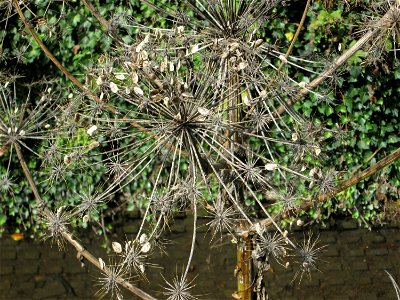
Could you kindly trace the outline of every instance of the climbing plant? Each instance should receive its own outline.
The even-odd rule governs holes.
[[[154,299],[128,281],[135,273],[145,278],[151,254],[163,246],[163,234],[172,226],[174,214],[181,211],[191,211],[193,215],[193,236],[187,262],[181,273],[165,280],[164,295],[169,299],[197,299],[191,292],[194,282],[187,277],[195,250],[198,210],[208,211],[212,239],[230,235],[237,245],[238,263],[235,273],[238,279],[238,290],[233,296],[240,299],[268,298],[263,278],[273,258],[286,268],[295,258],[299,269],[294,280],[300,281],[317,268],[318,254],[325,247],[310,235],[300,244],[294,243],[279,221],[283,218],[293,220],[301,227],[308,214],[317,219],[324,208],[337,207],[369,220],[367,205],[359,215],[358,204],[348,198],[336,204],[326,202],[333,196],[395,161],[400,154],[399,148],[367,169],[343,181],[338,170],[333,169],[324,148],[331,151],[346,139],[346,130],[350,122],[348,112],[353,112],[353,104],[364,103],[376,97],[373,91],[359,89],[351,80],[345,84],[345,67],[349,66],[352,79],[364,73],[362,63],[383,64],[390,74],[390,65],[380,61],[383,55],[396,53],[399,25],[399,2],[386,1],[373,8],[358,39],[338,41],[331,36],[333,30],[345,30],[340,23],[346,4],[330,12],[308,0],[300,16],[280,7],[282,1],[189,1],[181,3],[143,1],[149,14],[143,18],[132,15],[133,7],[126,11],[117,9],[111,17],[85,0],[77,9],[94,17],[83,24],[89,28],[96,18],[102,30],[93,35],[103,37],[104,52],[90,64],[86,46],[93,48],[93,39],[83,36],[80,43],[69,43],[75,62],[64,66],[56,57],[69,61],[72,55],[48,50],[46,43],[69,27],[81,23],[80,13],[66,18],[63,12],[69,2],[62,2],[62,10],[54,14],[53,9],[60,7],[52,2],[25,3],[14,0],[5,3],[6,22],[16,14],[34,52],[27,54],[13,53],[11,58],[29,63],[41,50],[73,84],[67,91],[46,86],[37,99],[18,102],[18,77],[4,73],[2,87],[2,115],[0,140],[9,160],[1,178],[7,185],[3,192],[14,193],[11,166],[18,161],[36,200],[36,209],[51,238],[62,248],[67,241],[75,247],[80,258],[85,258],[102,271],[100,294],[122,298],[120,286],[145,299]],[[111,242],[114,258],[108,263],[90,254],[69,231],[69,223],[77,218],[82,225],[99,223],[105,233],[103,210],[123,194],[137,190],[140,185],[145,185],[140,196],[143,203],[143,221],[137,235]],[[367,115],[353,113],[364,127],[355,127],[361,133],[375,128],[367,121]],[[287,26],[276,17],[284,13],[298,21]],[[363,140],[347,143],[365,150],[374,142]],[[323,122],[317,117],[315,121],[308,119],[319,114],[330,117],[337,109],[338,115]],[[302,28],[307,27],[308,46],[302,47]],[[327,52],[318,52],[313,48],[320,44],[327,45]],[[395,133],[384,145],[398,143]],[[330,30],[326,35],[316,34],[322,26]],[[137,201],[138,195],[128,195],[128,202]],[[39,157],[27,164],[30,154]],[[343,105],[333,102],[342,95]],[[78,69],[82,70],[82,75],[70,73]],[[374,162],[372,152],[366,160]],[[397,190],[390,190],[389,194],[396,195]],[[59,200],[68,196],[68,203]],[[307,15],[313,20],[307,25]],[[11,43],[18,43],[18,35]],[[270,225],[275,232],[266,230]]]

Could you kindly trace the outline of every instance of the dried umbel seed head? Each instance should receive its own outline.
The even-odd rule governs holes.
[[[65,241],[63,235],[66,231],[67,225],[69,224],[70,216],[65,210],[65,207],[59,207],[55,213],[49,210],[45,212],[41,218],[42,222],[47,229],[47,235],[43,238],[51,238],[57,245],[60,251],[64,249]]]
[[[97,295],[101,298],[108,294],[112,299],[117,298],[118,300],[123,299],[122,293],[119,285],[122,280],[129,280],[126,275],[128,275],[120,265],[114,264],[106,265],[104,261],[100,257],[99,259],[100,267],[102,271],[101,276],[97,278],[96,286],[100,286]]]
[[[144,276],[145,271],[145,267],[149,265],[147,262],[148,256],[146,251],[142,251],[147,241],[145,241],[142,243],[136,240],[132,241],[127,241],[119,254],[122,259],[121,265],[129,274],[136,273],[142,276]]]
[[[198,299],[197,296],[191,294],[191,290],[195,285],[193,284],[194,278],[192,281],[188,281],[184,273],[180,276],[176,275],[172,280],[173,281],[169,282],[164,278],[166,285],[164,286],[164,290],[163,294],[166,296],[168,300],[193,300]]]
[[[287,238],[286,236],[282,236],[278,231],[273,234],[269,232],[265,232],[264,234],[258,235],[255,242],[258,247],[257,257],[272,257],[276,259],[281,264],[282,259],[287,256],[288,249]]]
[[[298,244],[296,248],[297,253],[295,256],[297,259],[297,263],[299,267],[292,281],[294,281],[298,278],[300,283],[305,273],[309,278],[311,278],[311,272],[315,270],[319,270],[317,267],[317,262],[322,261],[319,257],[319,253],[323,251],[326,245],[318,246],[319,242],[319,235],[313,240],[313,234],[309,233],[307,239],[304,234],[304,239],[302,243]]]
[[[19,90],[17,82],[11,84],[7,83],[3,84],[3,78],[0,78],[0,145],[10,145],[17,144],[37,155],[26,140],[32,140],[36,142],[42,140],[52,140],[52,128],[46,128],[49,122],[52,123],[61,111],[58,106],[60,98],[56,96],[55,92],[50,87],[44,92],[47,94],[38,99],[31,99],[30,90],[27,91],[27,95],[18,95],[17,92]],[[8,84],[12,86],[12,90],[7,89]],[[20,97],[26,97],[26,99],[20,99]]]

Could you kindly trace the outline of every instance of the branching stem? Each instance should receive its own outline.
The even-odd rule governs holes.
[[[379,161],[379,162],[350,178],[341,182],[333,191],[327,194],[323,194],[316,196],[316,201],[323,202],[331,198],[335,195],[343,191],[349,187],[361,181],[374,174],[395,161],[400,158],[400,146],[399,148]],[[248,235],[256,232],[255,230],[256,226],[268,227],[272,225],[272,222],[270,218],[264,219],[253,225],[250,229],[239,232],[238,233],[239,236],[248,236]],[[300,209],[306,210],[312,207],[312,205],[315,203],[311,201],[304,204]],[[275,219],[280,219],[286,211],[277,215]]]
[[[27,165],[20,147],[18,144],[14,144],[15,149],[20,163],[24,173],[33,192],[36,199],[39,210],[39,212],[44,214],[45,217],[49,217],[51,213],[48,208],[44,206],[44,203],[42,199],[28,167]],[[101,268],[99,260],[94,256],[87,250],[77,241],[73,238],[72,234],[65,230],[62,233],[63,238],[71,244],[75,248],[79,255],[83,257],[97,268],[108,274],[110,271],[107,267]],[[134,294],[143,299],[148,300],[157,300],[154,298],[142,290],[134,286],[123,278],[118,276],[117,281],[120,285],[124,287]]]
[[[353,55],[366,43],[380,31],[384,28],[390,27],[393,22],[392,14],[395,13],[395,7],[393,6],[387,11],[385,15],[374,24],[373,29],[371,29],[366,33],[351,47],[340,56],[334,60],[332,64],[310,83],[305,87],[299,90],[287,103],[283,105],[281,104],[274,113],[274,117],[277,117],[283,113],[287,111],[287,107],[292,105],[301,100],[313,90],[328,78],[330,78],[337,69],[341,66]]]

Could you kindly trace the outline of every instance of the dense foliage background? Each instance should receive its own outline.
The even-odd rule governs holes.
[[[347,134],[341,138],[342,143],[336,142],[328,135],[325,142],[326,158],[343,179],[351,177],[354,173],[369,166],[399,147],[400,126],[398,121],[400,105],[400,86],[397,82],[400,78],[400,67],[390,48],[393,43],[387,42],[388,54],[379,61],[371,60],[366,51],[359,50],[341,71],[348,80],[344,81],[338,76],[325,85],[329,100],[321,102],[310,96],[294,106],[296,110],[312,119],[313,123],[331,128],[342,127]],[[54,2],[36,0],[37,10],[28,15],[40,33],[42,39],[50,50],[70,72],[83,82],[88,79],[83,76],[113,45],[106,32],[80,1]],[[295,45],[294,55],[300,55],[305,58],[331,59],[339,55],[354,43],[369,16],[373,16],[367,1],[323,1],[314,1],[299,40]],[[397,161],[382,172],[348,189],[320,207],[316,207],[309,212],[311,219],[322,221],[332,216],[350,215],[365,224],[387,221],[400,213],[400,161]],[[4,30],[0,32],[2,65],[1,76],[20,75],[24,78],[14,77],[18,84],[33,82],[44,77],[57,79],[52,86],[52,90],[59,90],[60,98],[76,92],[40,49],[16,16],[12,13],[2,23]],[[12,230],[38,230],[32,219],[34,199],[15,159],[12,163],[13,195],[0,187],[0,229],[5,231],[6,225]],[[29,164],[46,199],[57,199],[57,205],[73,205],[77,202],[75,190],[90,189],[90,185],[99,182],[104,170],[95,168],[78,176],[66,172],[64,177],[65,185],[49,185],[42,173],[42,167],[32,155]],[[279,39],[281,44],[275,46],[286,48],[292,39],[302,12],[298,1],[291,1],[275,10],[276,17],[268,22],[265,31],[265,39],[271,43]],[[96,4],[102,14],[108,18],[123,22],[129,16],[139,21],[162,22],[154,19],[157,15],[153,10],[137,2],[106,0]],[[0,174],[5,170],[10,153],[5,148],[0,150]],[[132,194],[146,188],[146,180],[139,180],[125,191]],[[91,143],[84,130],[78,142],[61,137],[58,143]],[[130,211],[144,204],[139,201],[127,201],[122,209]],[[102,212],[105,216],[118,206],[113,201]],[[17,95],[23,102],[26,97],[26,88],[17,89]],[[127,42],[134,29],[124,29],[124,38]],[[41,91],[32,87],[32,99],[38,98]],[[306,82],[312,80],[304,74],[295,74]],[[127,198],[121,192],[120,199]],[[7,12],[8,7],[4,7],[2,11]],[[68,190],[62,189],[67,184]]]

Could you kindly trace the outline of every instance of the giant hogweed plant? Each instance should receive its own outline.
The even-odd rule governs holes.
[[[106,28],[114,43],[113,51],[104,54],[95,65],[87,69],[84,85],[66,70],[47,49],[23,13],[29,7],[13,0],[13,5],[27,29],[46,54],[79,89],[69,102],[58,104],[51,100],[37,106],[46,121],[29,121],[39,114],[21,114],[19,118],[26,126],[31,124],[29,131],[11,122],[17,118],[9,116],[19,111],[8,100],[7,92],[3,94],[2,110],[6,113],[1,126],[1,143],[15,150],[37,200],[38,209],[51,237],[62,247],[66,240],[76,248],[80,257],[85,258],[102,270],[99,294],[122,298],[121,285],[144,299],[154,299],[128,281],[134,274],[144,278],[151,267],[149,257],[158,249],[164,251],[163,236],[173,224],[174,213],[191,210],[193,217],[193,237],[187,261],[182,272],[171,279],[165,278],[164,296],[169,299],[195,299],[192,290],[195,283],[188,275],[195,250],[196,233],[199,210],[206,210],[210,217],[208,224],[213,240],[229,234],[237,244],[239,261],[234,274],[238,279],[238,289],[233,296],[239,299],[250,299],[255,294],[258,299],[267,299],[267,291],[263,279],[272,259],[287,268],[295,257],[298,270],[294,279],[300,281],[317,269],[318,253],[324,249],[311,235],[299,243],[293,242],[279,223],[280,217],[289,215],[301,225],[301,213],[395,160],[400,155],[398,150],[352,179],[339,183],[334,170],[330,170],[323,153],[324,132],[340,137],[340,130],[328,130],[307,120],[291,109],[291,105],[311,93],[320,101],[328,101],[327,97],[316,89],[319,84],[335,75],[335,71],[363,46],[375,49],[388,30],[396,46],[398,41],[399,2],[385,1],[385,14],[370,24],[366,32],[350,49],[330,63],[313,61],[292,55],[293,46],[298,37],[311,1],[307,2],[300,24],[288,49],[282,49],[261,39],[263,25],[274,17],[273,10],[282,1],[220,1],[193,0],[178,4],[179,11],[144,1],[168,20],[165,27],[141,24],[126,15],[119,15],[109,21],[103,18],[88,1],[82,2]],[[147,199],[142,223],[136,236],[112,242],[113,256],[110,264],[94,257],[68,232],[68,223],[78,216],[85,223],[96,222],[104,204],[147,174],[149,168],[153,170],[148,180],[149,188],[143,195]],[[23,147],[31,149],[24,139],[40,134],[50,118],[54,130],[44,131],[49,140],[46,151],[38,154],[50,168],[48,183],[62,185],[65,170],[84,172],[92,166],[104,168],[103,181],[97,186],[89,186],[85,192],[78,192],[78,203],[73,208],[45,204],[25,162]],[[90,137],[91,142],[60,147],[54,140],[57,135],[66,134],[71,137],[83,132]],[[124,28],[136,31],[131,43],[126,43],[117,33]],[[312,82],[303,82],[296,77],[297,69],[310,74]],[[291,153],[291,161],[282,161],[278,149]],[[271,225],[275,232],[266,229]]]

